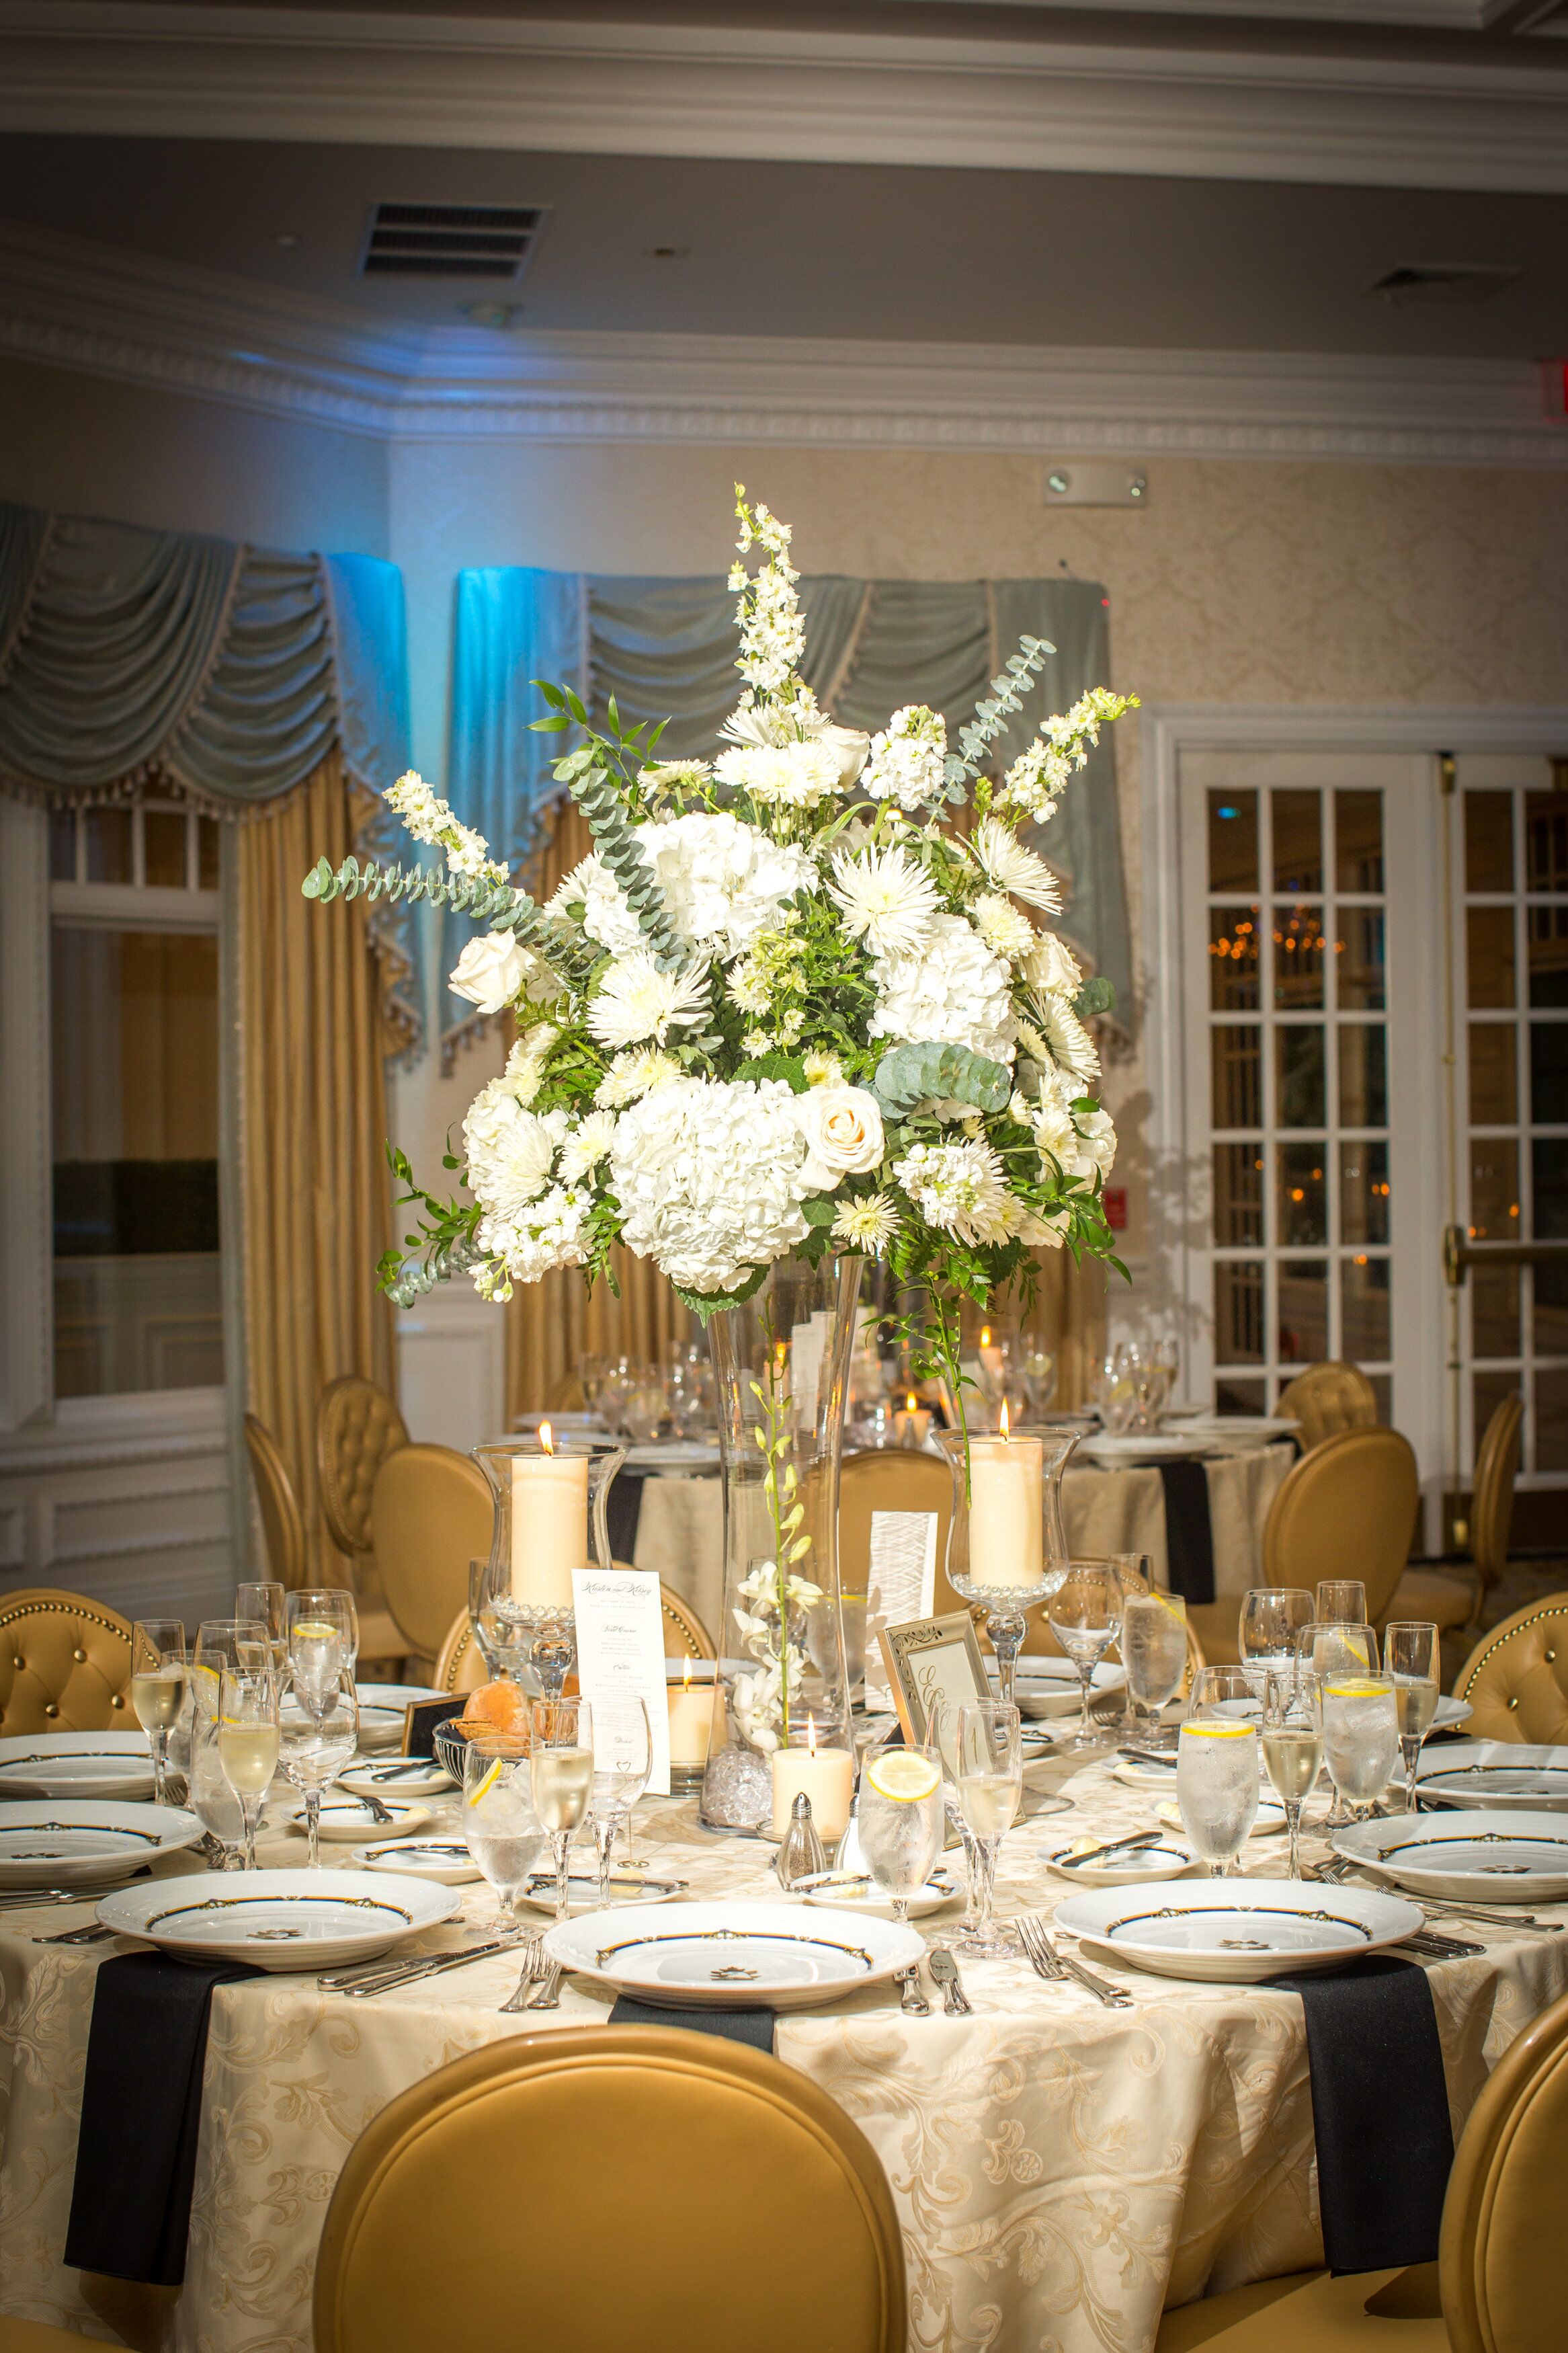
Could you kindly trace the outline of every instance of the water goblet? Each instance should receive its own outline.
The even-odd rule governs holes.
[[[609,1905],[610,1856],[616,1834],[628,1820],[631,1810],[647,1788],[652,1762],[651,1735],[646,1703],[631,1694],[611,1694],[595,1700],[593,1710],[592,1829],[597,1857],[600,1906]]]
[[[585,1699],[563,1697],[537,1701],[531,1711],[531,1788],[534,1810],[550,1839],[556,1874],[556,1922],[563,1922],[569,1915],[569,1852],[573,1835],[589,1811],[594,1778],[594,1710]]]
[[[1316,1588],[1314,1618],[1317,1622],[1363,1624],[1368,1623],[1365,1586],[1361,1580],[1320,1580]]]
[[[910,1902],[926,1884],[942,1850],[945,1831],[942,1759],[935,1747],[909,1746],[884,1749],[868,1763],[862,1778],[857,1818],[860,1849],[876,1885],[889,1898],[896,1923],[906,1923]]]
[[[960,1706],[956,1726],[956,1782],[960,1807],[970,1833],[968,1855],[974,1899],[973,1926],[959,1928],[952,1941],[976,1957],[1008,1957],[1016,1950],[1012,1936],[994,1921],[994,1877],[1001,1840],[1016,1817],[1022,1796],[1021,1717],[1016,1707],[1005,1702],[986,1700]]]
[[[312,1694],[319,1694],[323,1707],[345,1668],[352,1675],[357,1657],[359,1633],[354,1598],[343,1588],[295,1589],[287,1595],[285,1616],[286,1642],[297,1690],[308,1706]]]
[[[287,1666],[279,1681],[279,1762],[285,1778],[303,1794],[309,1845],[308,1868],[319,1868],[320,1812],[323,1794],[353,1758],[358,1745],[359,1714],[353,1676],[345,1668],[341,1673],[337,1686],[320,1704],[313,1685],[308,1694],[298,1687],[294,1668]]]
[[[218,1757],[224,1775],[239,1803],[247,1870],[256,1870],[256,1838],[265,1797],[278,1767],[279,1752],[279,1701],[269,1656],[266,1665],[226,1669],[221,1679],[217,1736]]]
[[[1351,1820],[1367,1819],[1379,1809],[1379,1801],[1391,1777],[1400,1751],[1400,1735],[1394,1679],[1385,1673],[1341,1670],[1326,1673],[1320,1687],[1320,1703],[1324,1756],[1336,1789],[1351,1809]]]
[[[1047,1599],[1047,1622],[1065,1653],[1072,1661],[1079,1679],[1080,1712],[1077,1732],[1059,1745],[1065,1749],[1079,1749],[1098,1746],[1101,1736],[1090,1721],[1090,1701],[1094,1669],[1121,1631],[1123,1600],[1121,1585],[1112,1563],[1072,1561],[1062,1583]]]
[[[471,1735],[465,1746],[460,1824],[466,1845],[496,1898],[497,1913],[485,1926],[485,1933],[512,1938],[521,1933],[515,1908],[524,1884],[545,1845],[545,1832],[532,1804],[531,1756],[527,1740],[520,1735],[481,1730]]]
[[[1186,1603],[1183,1597],[1154,1589],[1142,1593],[1131,1593],[1123,1597],[1121,1649],[1130,1703],[1149,1721],[1140,1736],[1157,1741],[1162,1711],[1179,1693],[1186,1671],[1187,1654]]]
[[[1302,1588],[1268,1588],[1250,1589],[1244,1598],[1239,1620],[1238,1642],[1242,1667],[1254,1696],[1261,1700],[1269,1674],[1285,1674],[1294,1681],[1297,1637],[1314,1619],[1313,1597]]]
[[[170,1733],[180,1715],[187,1686],[186,1643],[184,1624],[179,1620],[150,1619],[133,1625],[130,1695],[133,1712],[149,1738],[153,1766],[155,1804],[167,1805],[167,1767]]]
[[[1259,1800],[1258,1739],[1256,1725],[1247,1717],[1226,1712],[1224,1701],[1197,1706],[1180,1729],[1177,1765],[1177,1802],[1185,1833],[1213,1878],[1232,1874],[1256,1819]]]
[[[1296,1690],[1294,1677],[1272,1672],[1266,1677],[1262,1736],[1263,1761],[1268,1777],[1285,1810],[1289,1844],[1288,1875],[1293,1881],[1300,1879],[1300,1825],[1303,1804],[1316,1784],[1322,1759],[1322,1734],[1306,1700]]]
[[[287,1654],[285,1630],[286,1593],[282,1584],[269,1581],[255,1581],[237,1584],[235,1598],[235,1615],[237,1619],[259,1621],[264,1627],[272,1648],[275,1671],[280,1672]]]
[[[1376,1634],[1371,1626],[1363,1622],[1314,1620],[1298,1637],[1298,1684],[1317,1722],[1321,1725],[1321,1688],[1328,1676],[1378,1672],[1379,1659]],[[1354,1818],[1336,1781],[1335,1797],[1323,1826],[1331,1830],[1346,1827]]]
[[[1420,1751],[1434,1717],[1439,1692],[1439,1633],[1436,1623],[1427,1621],[1395,1621],[1386,1626],[1384,1638],[1384,1667],[1394,1682],[1402,1750],[1406,1771],[1405,1810],[1416,1811],[1416,1787]]]

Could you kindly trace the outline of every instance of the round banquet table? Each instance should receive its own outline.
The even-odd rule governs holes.
[[[779,2019],[775,2051],[836,2097],[871,2139],[893,2188],[909,2261],[911,2348],[1039,2353],[1149,2353],[1163,2306],[1321,2263],[1303,2010],[1295,1994],[1119,1973],[1136,2007],[1108,2010],[1074,1985],[1039,1981],[1021,1960],[962,1963],[973,2017],[904,2017],[890,1989]],[[370,2000],[323,1995],[310,1978],[279,1976],[218,1988],[213,1999],[187,2271],[181,2291],[132,2286],[62,2267],[95,1968],[123,1943],[73,1950],[30,1941],[89,1914],[5,1912],[0,1903],[5,2099],[0,2201],[0,2309],[164,2353],[309,2353],[313,2256],[336,2177],[355,2137],[390,2097],[445,2063],[499,2037],[605,2018],[609,2001],[584,1980],[564,1980],[558,2011],[500,2017],[517,1964],[500,1957]],[[1489,2072],[1519,2031],[1568,1987],[1568,1937],[1464,1926],[1485,1954],[1428,1966],[1456,2136]],[[1095,1761],[1030,1767],[1024,1819],[1003,1842],[998,1908],[1047,1912],[1068,1890],[1040,1858],[1081,1832],[1111,1834],[1149,1821],[1151,1800]],[[701,1894],[782,1897],[768,1870],[772,1849],[698,1831],[692,1802],[647,1799],[637,1811],[638,1850]],[[1248,1848],[1247,1870],[1280,1873],[1283,1840],[1261,1837]],[[262,1861],[299,1863],[303,1840],[287,1831],[264,1840]],[[1027,1819],[1031,1797],[1056,1788],[1074,1800],[1074,1812]],[[462,1890],[475,1922],[494,1909],[488,1888]],[[691,2182],[693,2248],[701,2245],[701,2183]],[[456,1922],[427,1936],[428,1947],[463,1941]],[[929,1939],[960,1916],[957,1905],[922,1924]]]

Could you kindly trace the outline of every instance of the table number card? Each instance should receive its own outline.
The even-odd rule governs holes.
[[[868,1710],[893,1708],[896,1699],[881,1662],[878,1638],[886,1626],[930,1617],[933,1607],[938,1515],[934,1513],[912,1513],[874,1510],[871,1516],[865,1679],[866,1705]]]
[[[650,1733],[649,1794],[670,1795],[670,1771],[664,1631],[658,1575],[654,1571],[577,1569],[573,1572],[579,1689],[589,1703],[624,1694],[642,1699],[647,1706]]]

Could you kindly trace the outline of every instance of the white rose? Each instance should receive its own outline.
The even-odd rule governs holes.
[[[527,976],[529,960],[522,946],[511,934],[492,933],[468,942],[448,980],[454,993],[475,1004],[485,1015],[496,1015],[518,995]]]
[[[869,1092],[850,1086],[824,1084],[797,1098],[797,1113],[807,1146],[807,1159],[801,1172],[801,1183],[806,1190],[831,1190],[845,1174],[868,1172],[879,1165],[884,1152],[883,1124],[879,1103]]]

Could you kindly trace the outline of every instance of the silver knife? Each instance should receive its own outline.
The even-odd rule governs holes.
[[[317,1981],[321,1990],[346,1991],[368,1982],[393,1979],[417,1972],[436,1964],[512,1947],[515,1940],[497,1937],[467,1947],[447,1947],[437,1952],[390,1959],[384,1955],[377,1960],[319,1976]]]
[[[1166,1834],[1162,1830],[1156,1829],[1130,1835],[1079,1853],[1065,1853],[1057,1859],[1060,1866],[1071,1869],[1094,1862],[1110,1855],[1137,1850],[1159,1843]]]
[[[516,1952],[515,1939],[497,1939],[488,1943],[437,1956],[407,1970],[358,1983],[342,1989],[346,1999],[364,1998],[422,1981],[430,1977],[501,1953]]]
[[[941,1946],[929,1948],[927,1965],[932,1980],[942,1990],[944,2012],[950,2016],[972,2015],[973,2008],[963,1989],[955,1958],[950,1949]]]

